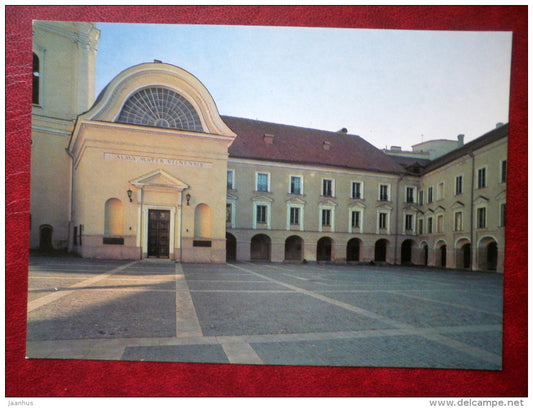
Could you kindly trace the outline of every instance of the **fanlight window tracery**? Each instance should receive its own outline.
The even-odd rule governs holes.
[[[189,101],[177,93],[168,89],[159,87],[142,89],[131,96],[124,105],[117,121],[121,123],[127,123],[148,126],[186,130],[199,131],[203,131],[198,114]]]

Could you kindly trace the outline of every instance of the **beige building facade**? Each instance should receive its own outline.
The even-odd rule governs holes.
[[[32,124],[31,248],[44,250],[67,250],[85,257],[127,259],[161,258],[184,262],[222,263],[228,261],[311,262],[412,264],[464,269],[504,271],[507,124],[434,160],[403,162],[344,130],[332,132],[222,116],[208,91],[196,77],[180,68],[159,61],[129,67],[114,78],[96,99],[94,93],[94,66],[98,33],[93,24],[34,22],[34,93]]]

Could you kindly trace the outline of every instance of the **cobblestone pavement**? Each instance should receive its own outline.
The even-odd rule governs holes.
[[[45,358],[252,364],[446,368],[501,370],[503,276],[496,274],[409,267],[381,267],[364,265],[271,264],[240,263],[219,265],[181,264],[168,261],[115,261],[62,258],[31,257],[30,261],[28,313],[27,357]]]

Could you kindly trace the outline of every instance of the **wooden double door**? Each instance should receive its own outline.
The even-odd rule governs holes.
[[[169,258],[170,236],[170,211],[166,210],[149,210],[148,231],[148,257],[163,258]]]

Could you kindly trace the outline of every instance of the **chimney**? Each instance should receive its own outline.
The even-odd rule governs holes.
[[[274,135],[270,134],[264,134],[264,138],[263,138],[265,143],[268,144],[273,145],[274,143]]]
[[[338,129],[337,133],[345,134],[349,133],[348,132],[347,128],[343,128],[339,130]]]
[[[458,147],[460,147],[464,145],[464,136],[465,138],[464,134],[460,134],[457,136],[458,142]]]

